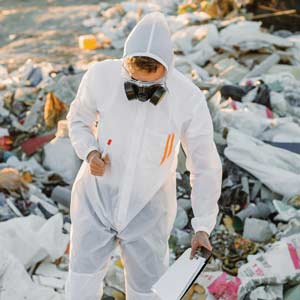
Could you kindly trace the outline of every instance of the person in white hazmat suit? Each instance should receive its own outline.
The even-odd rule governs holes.
[[[126,300],[154,300],[158,298],[150,289],[169,266],[169,252],[168,241],[177,212],[176,186],[177,156],[181,142],[187,156],[186,166],[190,173],[190,180],[192,188],[191,198],[194,217],[191,221],[195,234],[192,239],[192,257],[198,248],[203,247],[212,250],[208,237],[215,225],[218,211],[217,202],[221,193],[222,165],[213,138],[213,125],[204,95],[191,81],[174,68],[174,58],[170,33],[164,15],[158,12],[148,14],[141,19],[129,35],[125,43],[123,57],[119,59],[109,59],[91,64],[81,80],[75,99],[71,104],[67,117],[71,142],[77,154],[83,161],[72,187],[71,202],[71,235],[69,271],[65,289],[67,300],[100,300],[103,294],[103,280],[106,274],[111,256],[116,246],[120,246],[122,260],[124,264],[126,296]],[[131,71],[125,62],[131,58],[148,59],[157,63],[159,67],[153,73],[143,70]],[[109,139],[113,140],[105,157],[100,157]],[[149,91],[149,86],[156,92],[146,100],[142,92]]]

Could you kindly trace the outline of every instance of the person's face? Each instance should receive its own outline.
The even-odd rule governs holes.
[[[165,68],[163,65],[159,65],[156,71],[154,72],[149,72],[144,70],[138,69],[131,70],[130,74],[133,79],[141,81],[150,81],[148,82],[156,81],[162,78],[165,74]]]

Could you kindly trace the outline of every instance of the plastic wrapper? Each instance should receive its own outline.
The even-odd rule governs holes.
[[[226,157],[248,171],[263,182],[268,187],[272,190],[282,195],[291,196],[300,194],[300,178],[299,174],[300,166],[300,156],[289,151],[277,148],[266,144],[259,140],[244,134],[232,128],[227,137],[228,146],[225,150],[224,153]],[[275,174],[280,174],[280,176],[272,176]]]
[[[278,284],[282,284],[292,280],[300,280],[300,263],[298,255],[300,244],[300,233],[280,239],[282,240],[270,245],[270,248],[264,253],[252,256],[248,256],[248,263],[241,266],[238,272],[238,276],[241,280],[241,284],[239,288],[238,295],[241,300],[246,295],[255,288],[261,285]]]

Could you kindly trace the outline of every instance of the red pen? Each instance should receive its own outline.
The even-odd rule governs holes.
[[[106,144],[103,152],[102,153],[101,157],[104,158],[105,156],[108,152],[109,146],[111,145],[112,141],[112,139],[108,139],[107,143]]]

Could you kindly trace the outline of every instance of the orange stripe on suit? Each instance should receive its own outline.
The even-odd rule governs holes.
[[[168,136],[165,147],[164,154],[161,160],[160,165],[163,163],[166,157],[168,149],[170,138],[170,134],[168,134]]]
[[[173,132],[171,139],[171,143],[169,149],[169,151],[167,157],[169,157],[172,151],[173,147],[174,138],[174,134]]]

